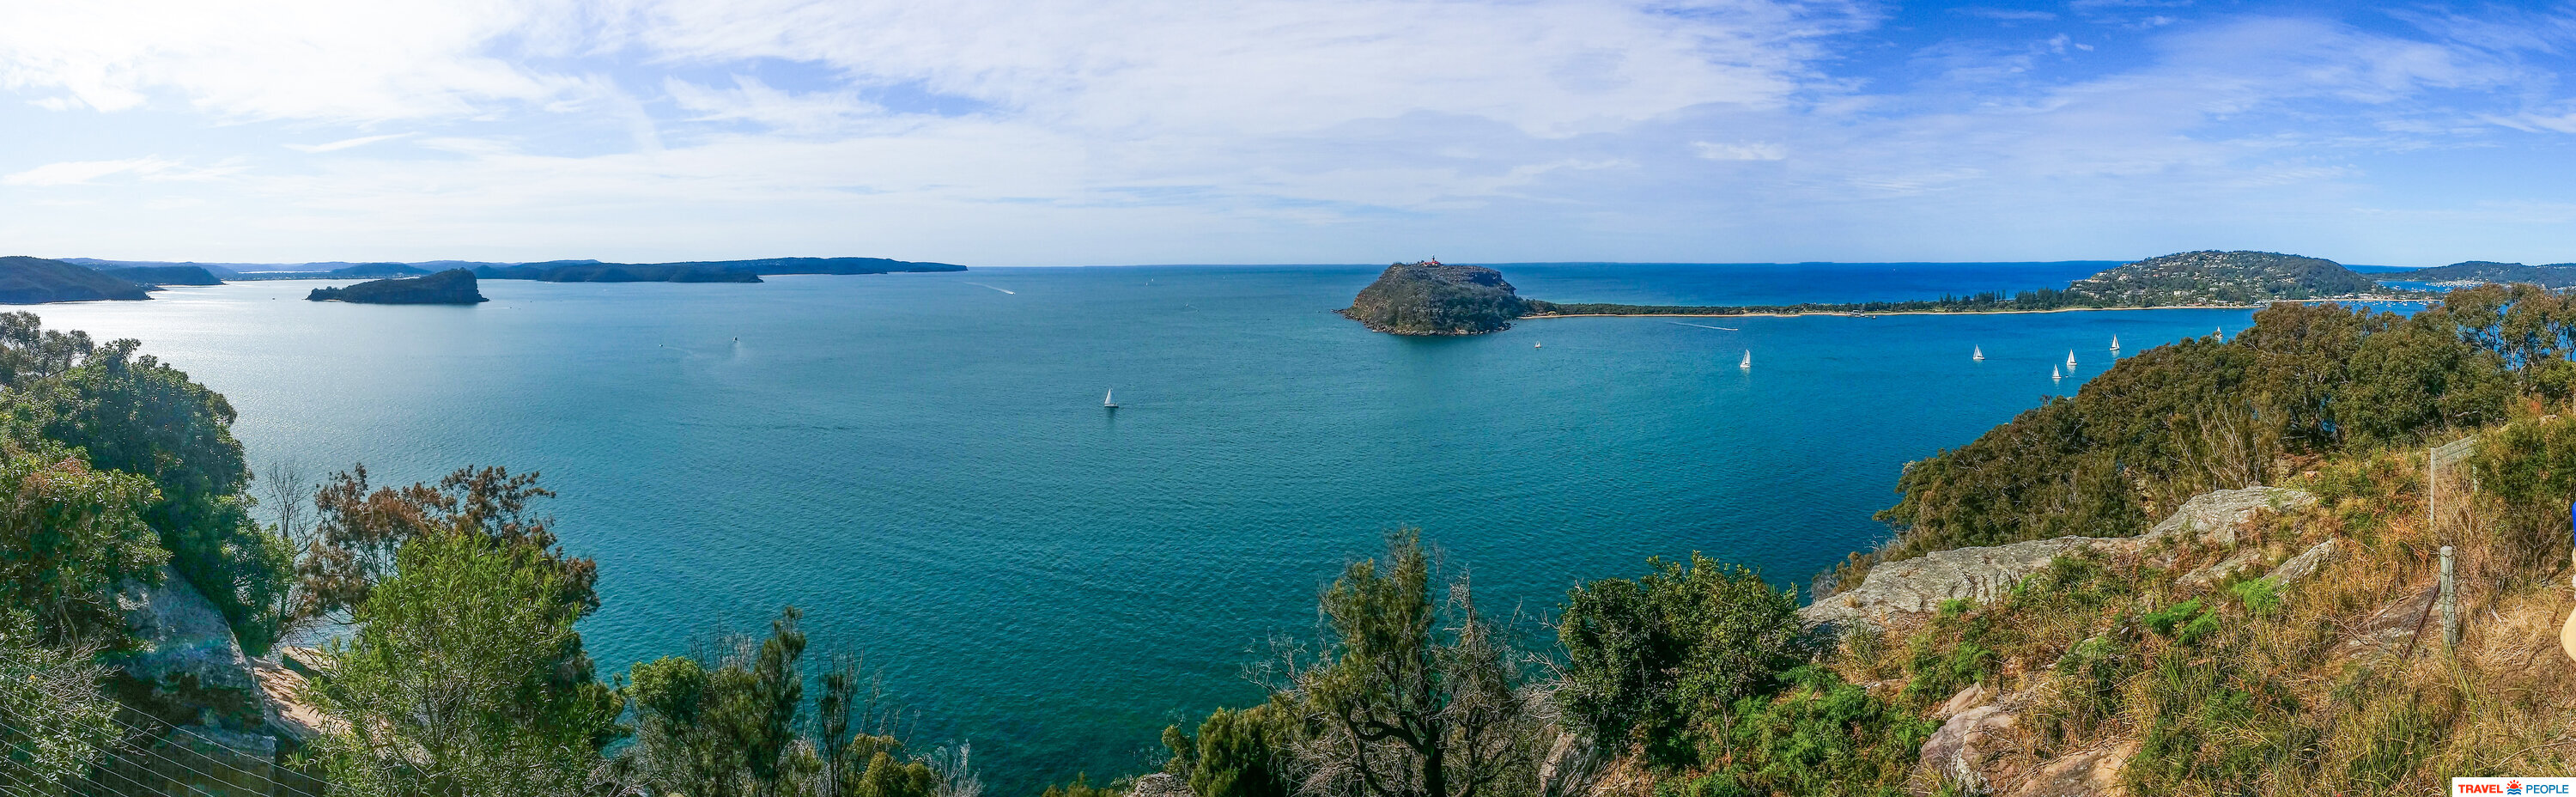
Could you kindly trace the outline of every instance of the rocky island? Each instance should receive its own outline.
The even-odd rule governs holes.
[[[1497,270],[1477,266],[1445,265],[1433,259],[1419,262],[1393,264],[1355,297],[1352,306],[1337,312],[1376,331],[1404,335],[1474,335],[1506,329],[1512,320],[1528,313],[1527,305]]]
[[[1675,306],[1553,302],[1522,298],[1495,269],[1428,262],[1393,264],[1340,313],[1376,331],[1407,335],[1467,335],[1501,331],[1517,319],[1578,316],[1724,316],[1834,314],[2039,312],[2090,309],[2139,309],[2189,307],[2247,307],[2275,301],[2423,298],[2430,294],[2380,287],[2376,281],[2330,260],[2257,251],[2195,251],[2149,258],[2105,270],[2060,289],[2040,289],[2007,295],[1995,292],[1927,300],[1732,306]]]
[[[33,304],[76,301],[148,299],[147,289],[142,285],[81,266],[56,260],[21,256],[0,257],[0,304]]]
[[[355,303],[398,304],[473,304],[489,300],[479,293],[476,277],[471,271],[459,268],[413,278],[380,279],[348,286],[315,289],[306,297],[311,301],[339,301]]]

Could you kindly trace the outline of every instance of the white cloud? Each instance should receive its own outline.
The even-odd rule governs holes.
[[[1691,143],[1699,157],[1711,160],[1764,161],[1784,160],[1788,155],[1787,150],[1783,145],[1765,142],[1724,143],[1697,141]]]
[[[310,153],[322,153],[339,151],[381,142],[408,137],[411,133],[400,133],[366,136],[343,139],[320,144],[309,144],[287,143],[282,145],[289,149]]]
[[[87,183],[100,178],[121,174],[152,175],[180,166],[177,162],[149,157],[119,160],[57,162],[0,177],[0,185],[44,187]]]

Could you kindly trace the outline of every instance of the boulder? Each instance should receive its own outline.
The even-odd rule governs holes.
[[[2232,547],[2236,541],[2238,528],[2260,511],[2268,510],[2277,512],[2312,505],[2318,500],[2313,494],[2294,489],[2258,486],[2243,489],[2211,491],[2191,498],[2171,516],[2134,540],[2142,547],[2165,539],[2179,543],[2196,541],[2220,547]]]
[[[1973,791],[1983,792],[2011,777],[2007,767],[1999,766],[2002,756],[2016,747],[2010,736],[2020,723],[2023,707],[2028,701],[2026,692],[2012,695],[1996,702],[1967,709],[1950,718],[1920,747],[1919,760],[1924,768],[1966,786]]]
[[[2333,559],[2343,553],[2343,542],[2338,538],[2331,538],[2312,547],[2277,566],[2265,576],[2272,581],[2275,587],[2286,587],[2312,576]]]
[[[2178,587],[2199,588],[2220,582],[2237,573],[2245,570],[2262,559],[2263,552],[2257,549],[2240,552],[2221,561],[2195,570],[2178,578],[2175,583]]]
[[[117,662],[128,676],[159,691],[226,691],[247,702],[253,692],[249,658],[242,654],[242,645],[232,639],[232,625],[224,621],[224,615],[171,567],[162,564],[162,577],[156,586],[130,579],[116,594],[116,604],[126,617],[126,629],[132,629],[137,650]]]
[[[2122,769],[2139,748],[2137,741],[2130,741],[2113,747],[2081,751],[2062,756],[2038,767],[2011,793],[2012,797],[2126,797],[2128,791],[2121,778]]]
[[[1130,797],[1193,797],[1193,793],[1186,781],[1174,775],[1166,773],[1156,773],[1143,776],[1136,781]]]
[[[1955,695],[1935,711],[1934,718],[1945,719],[1955,716],[1975,707],[1989,703],[1996,693],[1981,683],[1972,684]]]
[[[1798,610],[1800,622],[1810,627],[1866,622],[1885,626],[1890,615],[1936,611],[1942,601],[1964,598],[1989,599],[2009,589],[2021,579],[2048,566],[2060,554],[2106,543],[2100,538],[2070,536],[1989,547],[1960,548],[1878,565],[1868,573],[1862,584]]]

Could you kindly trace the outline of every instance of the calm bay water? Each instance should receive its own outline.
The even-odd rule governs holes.
[[[1890,504],[1899,467],[1975,435],[2102,370],[2115,333],[2130,351],[2250,323],[2250,311],[2184,310],[1940,317],[1542,320],[1473,339],[1410,339],[1374,334],[1329,313],[1374,277],[1379,266],[982,269],[960,274],[776,277],[755,285],[483,283],[492,302],[472,308],[365,306],[300,301],[316,281],[170,289],[154,301],[35,307],[51,326],[131,338],[232,398],[255,466],[289,462],[316,476],[363,460],[384,482],[429,479],[466,463],[543,470],[567,547],[599,560],[604,608],[582,628],[604,671],[680,651],[718,626],[757,631],[786,603],[804,608],[816,650],[862,653],[918,716],[917,742],[971,741],[989,783],[1011,796],[1082,769],[1115,774],[1143,767],[1162,726],[1259,699],[1239,674],[1268,636],[1312,634],[1316,590],[1395,527],[1418,526],[1474,579],[1485,607],[1545,614],[1580,580],[1638,573],[1646,556],[1706,552],[1796,583],[1887,533],[1868,515]],[[1518,265],[1504,270],[1524,295],[1554,300],[1700,304],[1897,299],[2060,285],[2109,264]],[[2048,374],[2072,349],[2081,364],[2060,384]],[[1113,387],[1123,408],[1110,415],[1097,403]]]

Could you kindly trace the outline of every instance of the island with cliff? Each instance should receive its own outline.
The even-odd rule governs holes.
[[[2041,289],[2010,294],[1992,292],[1925,300],[1726,306],[1680,306],[1558,302],[1525,298],[1495,269],[1429,261],[1393,264],[1339,313],[1376,331],[1402,335],[1470,335],[1501,331],[1521,319],[1584,316],[1721,316],[2051,312],[2060,310],[2251,307],[2274,301],[2422,299],[2431,294],[2387,287],[2332,260],[2257,251],[2194,251],[2131,262],[2073,282],[2063,289]]]
[[[340,287],[315,288],[306,298],[311,301],[335,301],[378,304],[475,304],[489,300],[479,292],[476,275],[465,269],[452,269],[420,277],[381,279]]]

